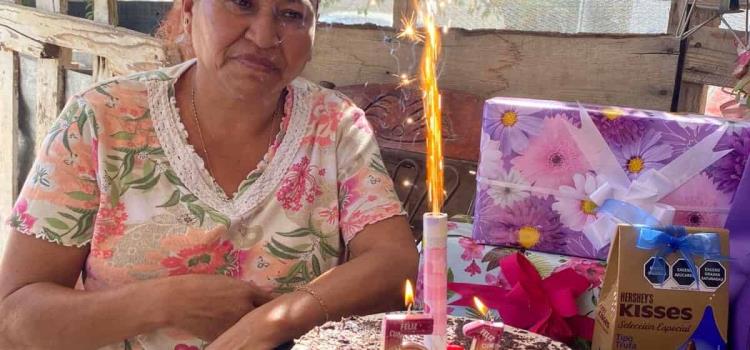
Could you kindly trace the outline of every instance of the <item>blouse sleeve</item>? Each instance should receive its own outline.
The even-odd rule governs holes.
[[[35,162],[24,184],[8,221],[9,227],[23,234],[31,235],[66,246],[84,246],[90,242],[99,205],[99,188],[97,180],[97,126],[93,111],[82,97],[76,95],[66,104],[54,125],[49,131],[37,153]]]
[[[348,244],[354,237],[368,225],[398,215],[405,215],[400,201],[395,191],[393,183],[385,166],[371,127],[362,110],[350,103],[348,103],[338,130],[336,149],[340,208],[340,226],[344,241]]]

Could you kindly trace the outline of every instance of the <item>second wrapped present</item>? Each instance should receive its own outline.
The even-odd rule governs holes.
[[[471,239],[472,224],[450,222],[447,254],[449,271],[448,295],[449,313],[455,316],[482,318],[474,307],[473,298],[477,297],[487,305],[495,317],[503,316],[503,321],[514,326],[531,330],[571,344],[584,344],[592,338],[594,312],[607,265],[602,261],[529,251],[522,252],[517,249],[478,244]],[[535,309],[520,315],[508,306],[526,304],[529,298],[533,298]],[[554,295],[561,291],[571,291],[567,296]],[[418,283],[418,296],[421,295],[421,283]]]

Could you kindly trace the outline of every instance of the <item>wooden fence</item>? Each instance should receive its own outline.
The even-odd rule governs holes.
[[[72,49],[94,55],[93,81],[101,80],[116,74],[126,74],[160,67],[176,62],[175,54],[166,49],[160,41],[147,35],[114,26],[117,18],[113,0],[94,0],[94,21],[67,16],[67,0],[37,0],[36,9],[0,0],[0,219],[7,219],[18,191],[19,177],[25,177],[19,170],[19,111],[20,69],[19,54],[36,59],[36,84],[35,135],[31,135],[31,141],[37,148],[47,130],[60,111],[64,103],[64,74],[70,63]],[[0,229],[0,254],[2,250],[6,228]]]
[[[712,23],[681,44],[673,35],[629,35],[567,34],[492,30],[470,31],[452,28],[444,38],[446,60],[441,79],[441,87],[469,92],[484,97],[500,95],[578,101],[664,110],[698,111],[705,85],[732,86],[734,82],[730,75],[735,56],[731,33],[718,28],[718,23]],[[70,62],[71,50],[86,52],[96,56],[92,80],[96,81],[114,75],[146,70],[175,63],[178,56],[154,37],[117,27],[116,0],[94,0],[94,21],[66,16],[67,0],[37,0],[36,9],[0,0],[0,219],[7,219],[18,190],[19,179],[26,176],[19,171],[19,54],[36,59],[36,123],[31,141],[37,145],[63,105],[64,72]],[[327,81],[339,86],[358,84],[392,82],[399,73],[413,73],[413,51],[421,48],[394,50],[396,27],[336,26],[321,26],[317,34],[314,58],[303,75],[314,81]],[[413,11],[409,0],[396,0],[394,6],[394,22]],[[701,0],[697,15],[709,17],[719,0]],[[678,5],[687,0],[674,0],[670,29],[674,30],[678,21]],[[0,231],[0,253],[2,248],[4,226]]]

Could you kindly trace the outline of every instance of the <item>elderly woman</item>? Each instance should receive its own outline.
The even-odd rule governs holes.
[[[196,58],[174,67],[105,82],[72,98],[47,137],[10,218],[11,232],[0,276],[0,349],[52,348],[57,349],[271,349],[327,321],[347,315],[378,312],[396,307],[402,281],[416,275],[417,257],[415,244],[364,113],[343,96],[298,77],[311,57],[317,5],[309,0],[185,0],[181,5],[183,25]],[[83,271],[83,290],[73,289]]]

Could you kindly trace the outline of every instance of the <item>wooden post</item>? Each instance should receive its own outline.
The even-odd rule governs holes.
[[[672,0],[672,4],[671,4],[669,17],[668,24],[668,33],[676,36],[681,20],[682,15],[683,17],[683,10],[687,0]]]
[[[421,0],[394,0],[393,17],[393,26],[397,31],[402,29],[402,18],[411,18],[413,15],[416,19],[416,13],[417,9],[415,8],[416,2]]]
[[[36,115],[37,119],[34,127],[35,131],[35,150],[39,149],[47,132],[51,127],[61,110],[64,100],[64,68],[66,64],[70,62],[71,53],[70,49],[64,48],[60,48],[58,57],[48,58],[41,58],[37,60],[36,81]],[[37,0],[37,8],[48,11],[53,12],[67,11],[68,4],[68,0]]]
[[[19,76],[19,58],[16,52],[0,48],[0,221],[5,222],[11,212],[17,193],[18,169],[17,159],[18,133]],[[5,224],[0,229],[0,262],[7,235]]]
[[[56,13],[67,14],[68,10],[68,0],[36,0],[36,8],[42,10]],[[65,69],[65,68],[70,66],[72,59],[72,50],[68,48],[60,48],[55,58],[57,58],[60,64],[61,69]]]
[[[94,21],[104,24],[117,25],[118,23],[117,0],[94,0]]]
[[[68,10],[68,0],[36,0],[36,8],[47,11],[52,12],[58,13],[67,14]]]
[[[118,23],[117,0],[94,0],[94,22],[116,26]],[[94,61],[93,74],[92,78],[94,82],[105,80],[112,76],[112,70],[105,58],[100,56],[96,56]]]
[[[677,104],[673,105],[674,112],[704,113],[707,95],[707,90],[705,85],[683,81],[681,78],[684,70],[683,64],[679,62],[678,67],[681,70],[677,72],[676,87],[679,83],[679,92]],[[679,32],[677,27],[686,0],[673,0],[669,23],[669,33],[674,34]],[[717,10],[700,7],[696,7],[693,11],[692,17],[687,25],[688,29],[695,25],[702,23],[715,15]],[[680,62],[684,62],[685,55],[690,51],[689,38],[681,45],[681,55]],[[705,25],[705,28],[714,27],[718,27],[721,21],[718,18]]]
[[[37,60],[36,79],[36,111],[35,140],[35,149],[38,151],[44,138],[58,116],[64,102],[64,79],[62,67],[58,58],[45,58]]]

